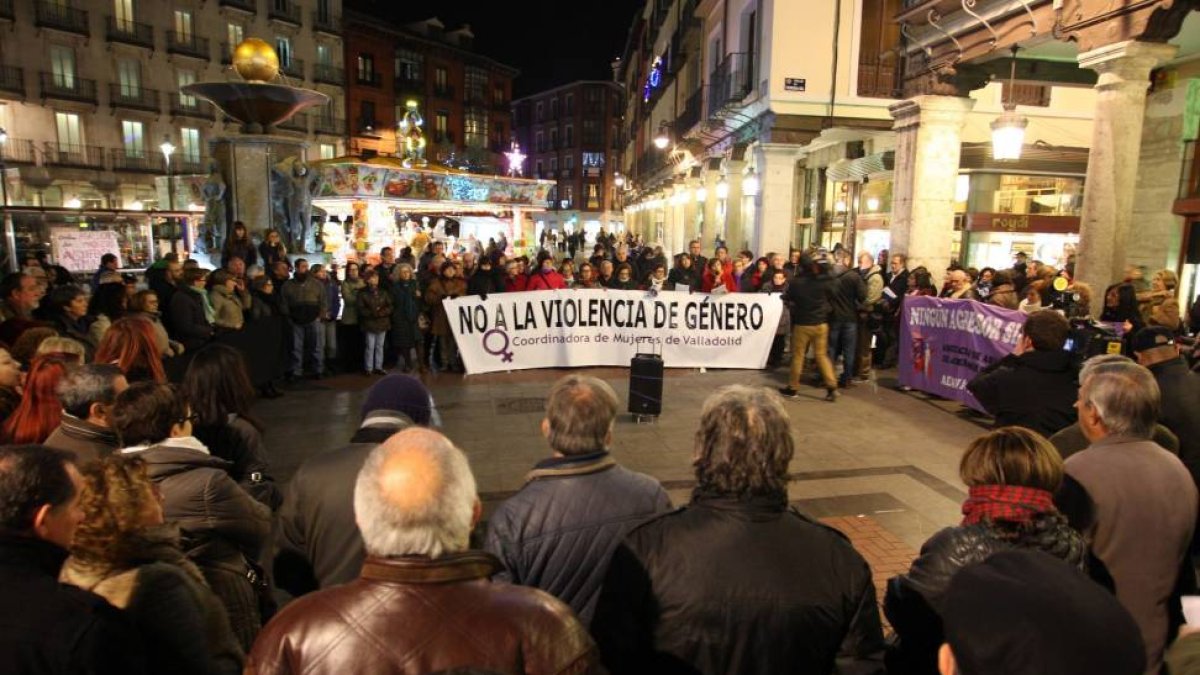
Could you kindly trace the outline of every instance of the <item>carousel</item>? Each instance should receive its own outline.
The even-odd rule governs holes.
[[[533,238],[533,218],[529,215],[546,210],[554,181],[519,178],[523,155],[515,144],[508,153],[509,176],[471,174],[463,170],[426,161],[423,122],[412,103],[398,126],[401,157],[340,157],[311,164],[317,174],[312,191],[313,220],[320,218],[321,247],[334,261],[343,262],[349,257],[375,259],[384,246],[399,250],[416,242],[418,247],[431,240],[445,242],[447,251],[467,251],[487,247],[489,241],[506,245],[507,253],[524,253],[536,244]]]

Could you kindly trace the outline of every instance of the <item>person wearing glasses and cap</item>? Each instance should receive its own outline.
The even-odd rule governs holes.
[[[174,386],[149,382],[136,383],[117,396],[111,412],[112,423],[123,443],[122,454],[138,456],[146,462],[149,475],[162,492],[165,520],[180,526],[185,555],[199,567],[208,585],[222,602],[242,649],[248,651],[262,623],[259,593],[266,589],[262,571],[254,564],[271,530],[270,508],[252,498],[229,474],[233,464],[213,456],[205,445],[192,435],[192,427],[198,418]]]

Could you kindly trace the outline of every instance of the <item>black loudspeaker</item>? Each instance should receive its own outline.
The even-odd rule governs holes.
[[[1200,264],[1200,221],[1193,221],[1188,224],[1188,231],[1186,259],[1186,264]]]
[[[631,362],[628,406],[630,412],[637,416],[653,417],[661,414],[663,389],[664,362],[659,354],[635,354]]]

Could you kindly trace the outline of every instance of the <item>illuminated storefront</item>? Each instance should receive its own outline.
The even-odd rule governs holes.
[[[1004,268],[1011,266],[1016,253],[1023,252],[1032,260],[1037,260],[1055,267],[1063,267],[1078,248],[1083,179],[1079,177],[983,173],[971,173],[959,175],[956,192],[957,210],[960,214],[961,237],[960,250],[965,249],[963,260],[965,266]]]

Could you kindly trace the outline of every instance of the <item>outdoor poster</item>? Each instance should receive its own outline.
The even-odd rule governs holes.
[[[97,230],[83,230],[68,228],[53,228],[51,232],[52,252],[57,263],[72,272],[85,271],[93,271],[99,268],[101,257],[107,252],[118,256],[118,265],[120,265],[120,249],[115,231]]]
[[[469,202],[522,205],[543,205],[554,182],[544,181],[383,167],[354,162],[322,163],[319,168],[321,173],[314,196],[318,198],[385,198],[414,200]]]
[[[486,300],[474,295],[442,301],[468,374],[538,368],[604,366],[627,366],[637,353],[661,353],[666,367],[686,368],[705,367],[759,369],[764,367],[783,308],[778,294],[730,294],[715,296],[696,293],[581,289],[491,294]]]
[[[1011,353],[1019,341],[1026,317],[1024,313],[968,300],[954,300],[915,296],[904,298],[901,316],[899,355],[900,359],[899,382],[903,385],[959,402],[983,412],[982,406],[965,387],[973,377],[992,363]]]

